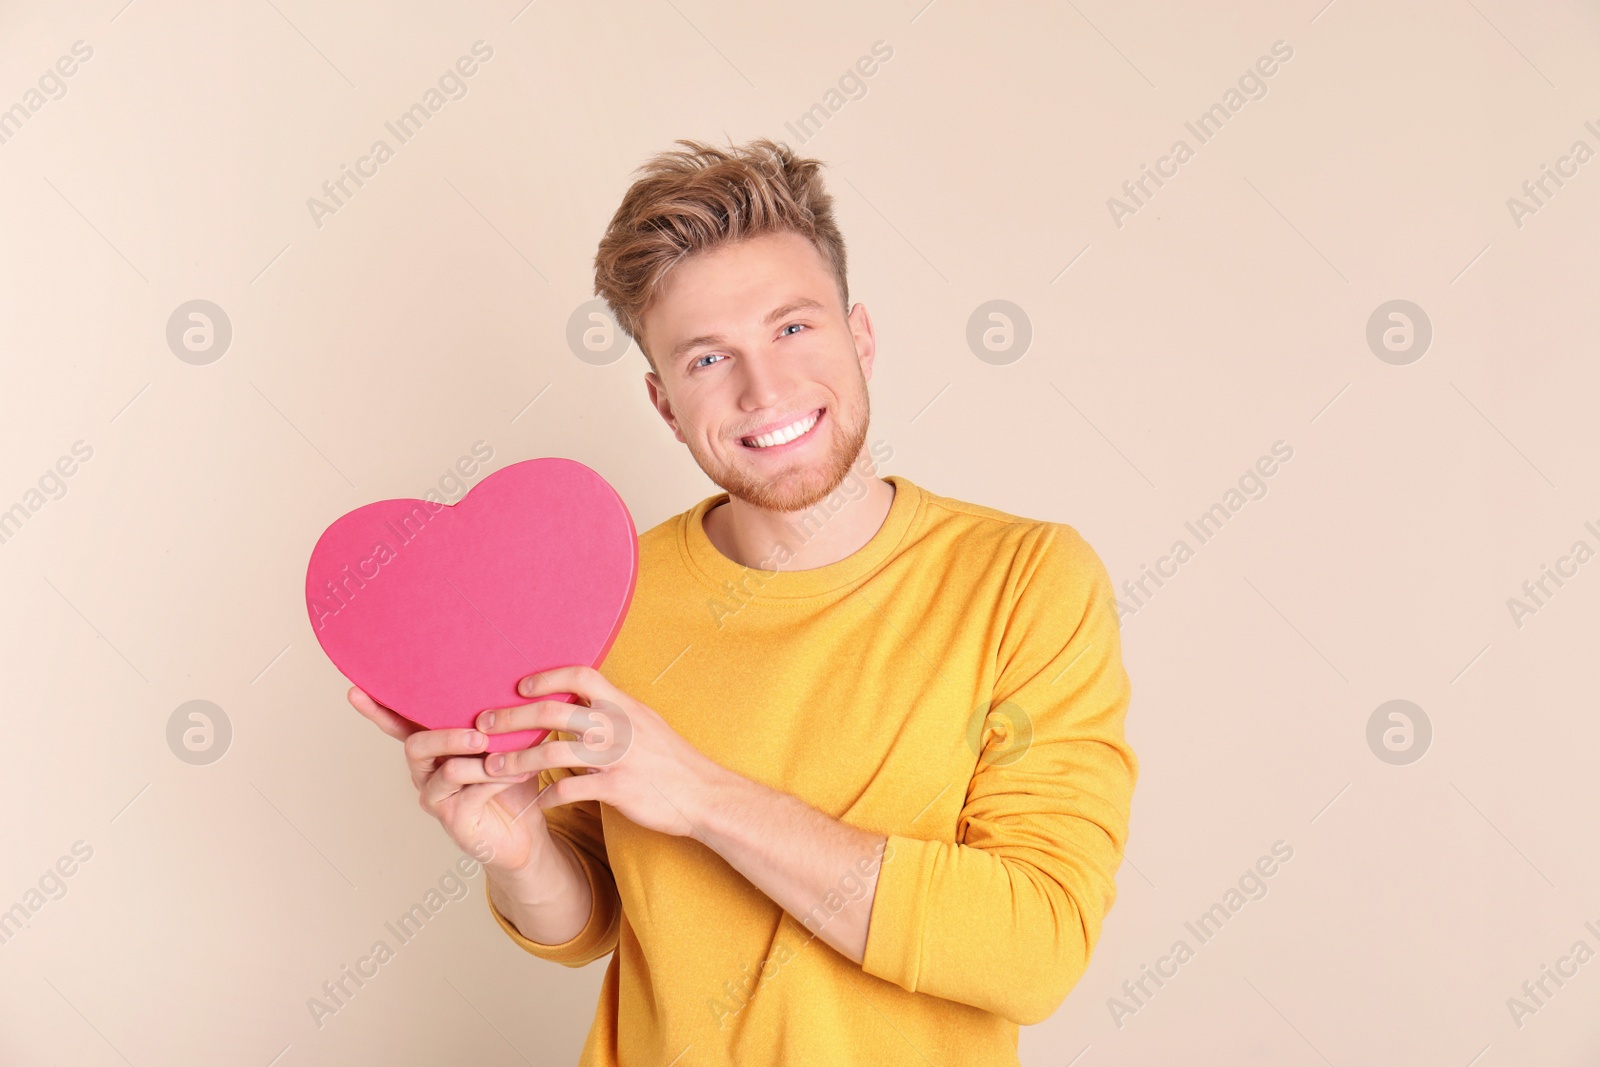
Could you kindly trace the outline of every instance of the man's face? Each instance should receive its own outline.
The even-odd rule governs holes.
[[[870,415],[867,391],[875,349],[870,319],[860,303],[846,316],[833,275],[820,253],[802,235],[783,233],[751,238],[677,263],[641,320],[641,338],[657,369],[645,376],[651,400],[709,478],[732,496],[764,509],[785,512],[805,510],[824,499],[840,484],[863,449]]]

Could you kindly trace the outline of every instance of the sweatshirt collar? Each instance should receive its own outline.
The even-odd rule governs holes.
[[[835,511],[849,501],[844,484],[810,510],[786,523],[787,533],[769,556],[747,567],[723,555],[706,534],[703,519],[710,509],[729,500],[727,491],[708,497],[682,516],[676,536],[687,567],[703,582],[723,595],[736,595],[740,600],[769,601],[811,597],[831,593],[860,581],[885,563],[900,546],[924,504],[924,492],[903,476],[890,474],[883,479],[893,485],[895,493],[885,520],[870,540],[848,557],[820,567],[802,570],[787,569],[794,550],[805,543],[832,516],[828,506],[833,503]]]

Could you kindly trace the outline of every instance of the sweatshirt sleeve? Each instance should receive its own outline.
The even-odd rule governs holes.
[[[1096,553],[1071,526],[1046,522],[1032,541],[1001,637],[997,673],[980,750],[952,842],[890,835],[877,882],[862,970],[904,988],[983,1008],[1020,1024],[1037,1024],[1053,1014],[1085,971],[1116,892],[1114,878],[1123,854],[1138,763],[1123,734],[1131,687],[1121,659],[1120,632],[1110,577]]]
[[[598,801],[582,801],[546,809],[545,814],[551,832],[571,845],[589,883],[592,897],[591,913],[588,922],[572,939],[560,945],[544,945],[526,938],[489,900],[489,911],[512,941],[533,955],[571,967],[580,967],[613,951],[618,943],[621,913],[620,899],[610,867],[604,839]],[[573,773],[572,768],[554,768],[540,773],[539,782],[541,789],[555,779]],[[571,736],[557,731],[558,739]]]

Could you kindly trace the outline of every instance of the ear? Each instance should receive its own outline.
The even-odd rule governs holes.
[[[870,381],[876,352],[875,337],[869,313],[863,303],[858,302],[852,308],[847,318],[864,380]]]
[[[667,424],[679,442],[686,443],[675,416],[672,411],[671,404],[663,383],[654,370],[646,372],[645,379],[649,400]]]

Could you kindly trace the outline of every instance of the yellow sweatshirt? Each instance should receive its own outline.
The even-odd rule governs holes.
[[[810,570],[784,570],[783,561],[865,485],[855,469],[770,558],[749,569],[721,555],[705,534],[701,516],[728,496],[721,493],[641,534],[638,584],[626,622],[601,669],[613,684],[648,705],[710,759],[862,830],[886,834],[863,963],[857,965],[811,934],[849,899],[860,899],[876,857],[864,857],[801,924],[699,841],[642,829],[599,801],[549,809],[550,828],[575,846],[596,902],[588,926],[562,946],[531,942],[489,904],[508,937],[535,956],[577,968],[613,951],[580,1065],[962,1065],[1017,1064],[1018,1025],[1041,1022],[1055,1011],[1084,972],[1115,894],[1138,763],[1123,734],[1129,695],[1111,582],[1097,554],[1070,525],[1027,519],[933,494],[896,474],[888,518],[867,544],[842,561]]]

